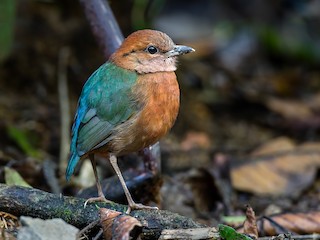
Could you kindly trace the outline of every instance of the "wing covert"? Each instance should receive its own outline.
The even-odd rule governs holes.
[[[79,101],[78,111],[73,128],[73,138],[74,150],[81,156],[93,149],[103,141],[106,142],[106,140],[112,133],[112,131],[115,127],[128,119],[139,110],[131,93],[132,87],[136,81],[138,75],[134,72],[130,71],[118,67],[111,63],[106,63],[99,68],[88,80],[83,88]]]

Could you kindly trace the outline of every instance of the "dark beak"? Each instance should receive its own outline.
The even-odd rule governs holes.
[[[166,53],[168,57],[171,57],[185,54],[196,51],[192,48],[187,46],[181,45],[175,45],[174,48]]]

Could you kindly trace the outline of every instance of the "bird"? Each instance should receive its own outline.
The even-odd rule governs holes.
[[[119,168],[117,161],[119,156],[138,151],[154,144],[165,135],[172,127],[177,117],[180,104],[180,91],[175,72],[177,68],[177,56],[195,51],[192,47],[181,45],[176,45],[168,35],[160,31],[148,29],[132,32],[105,63],[100,66],[88,79],[84,85],[78,101],[78,105],[72,128],[70,154],[66,171],[66,179],[69,181],[74,172],[76,165],[81,161],[87,158],[91,161],[98,191],[98,197],[89,198],[85,203],[100,201],[110,202],[103,193],[97,173],[95,155],[104,156],[109,160],[122,186],[128,202],[128,212],[135,209],[152,209],[156,208],[134,202]]]

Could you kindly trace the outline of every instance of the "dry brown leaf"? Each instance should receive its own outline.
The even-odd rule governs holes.
[[[280,227],[285,229],[288,231],[293,232],[299,234],[305,234],[320,233],[320,212],[311,212],[309,213],[291,213],[274,215],[269,217],[275,224],[271,223],[268,219],[264,218],[259,219],[257,223],[259,227],[259,233],[263,232],[266,235],[272,236],[282,233],[276,230]]]
[[[125,215],[120,212],[119,212],[104,208],[100,208],[100,221],[103,229],[104,237],[107,240],[129,240],[131,236],[130,235],[130,234],[134,228],[138,227],[142,227],[141,223],[135,218],[132,217],[128,215]],[[135,238],[132,239],[135,239],[141,233],[139,232],[135,232]]]
[[[243,229],[244,233],[250,236],[251,238],[256,239],[258,238],[258,230],[256,222],[255,212],[253,210],[250,206],[247,206],[246,209],[246,220],[245,220]]]
[[[284,233],[291,232],[297,234],[309,234],[320,233],[320,211],[305,213],[292,213],[278,214],[266,217],[262,217],[257,220],[258,231],[260,236],[273,236],[278,235]],[[245,231],[244,226],[236,230],[242,233]]]
[[[112,235],[113,233],[112,229],[113,223],[115,218],[121,214],[123,213],[119,212],[104,208],[100,208],[99,213],[100,211],[100,220],[103,230],[105,239],[107,240],[112,239]]]
[[[296,146],[294,142],[289,138],[285,137],[278,137],[280,138],[272,139],[272,140],[267,142],[256,149],[251,153],[251,156],[255,156],[255,157],[263,155],[271,154],[279,152],[288,151],[293,150]]]
[[[233,167],[231,171],[231,176],[232,184],[235,189],[249,192],[261,195],[286,196],[295,196],[313,183],[317,169],[320,165],[320,154],[319,150],[311,150],[299,149],[298,147],[293,150],[285,152],[266,155],[262,157],[256,158],[241,165]]]
[[[305,103],[301,101],[282,99],[277,98],[273,97],[266,100],[266,103],[267,107],[273,111],[279,114],[288,119],[305,119],[310,118],[314,115],[310,107]]]
[[[114,232],[113,239],[118,240],[129,240],[130,236],[130,234],[134,228],[139,227],[140,227],[141,229],[142,225],[137,219],[132,217],[128,215],[121,215],[117,217],[116,218],[114,222],[114,228],[113,226]],[[142,232],[140,231],[134,233],[136,237],[134,239]]]

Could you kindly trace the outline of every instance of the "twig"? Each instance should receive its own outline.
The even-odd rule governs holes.
[[[182,239],[188,239],[192,240],[205,239],[219,239],[220,236],[216,228],[196,228],[194,229],[167,229],[162,231],[159,240],[163,240]]]
[[[59,183],[59,181],[56,175],[57,165],[54,161],[49,158],[43,162],[43,173],[44,177],[52,192],[52,193],[59,194],[61,193],[61,187]]]
[[[93,32],[99,44],[103,50],[105,58],[108,59],[111,54],[120,46],[124,38],[107,1],[103,0],[80,0],[80,2],[83,6],[86,16],[90,23]]]
[[[76,239],[79,240],[84,239],[86,238],[83,238],[86,233],[89,232],[89,231],[100,223],[100,220],[95,220],[97,221],[94,221],[82,229],[77,233]]]
[[[60,50],[59,54],[58,71],[58,92],[59,96],[60,116],[60,121],[61,125],[60,130],[60,139],[61,139],[60,143],[59,164],[59,170],[60,176],[64,176],[63,172],[65,171],[67,164],[70,142],[70,107],[68,94],[67,77],[67,66],[70,53],[70,49],[67,47],[65,47]]]

